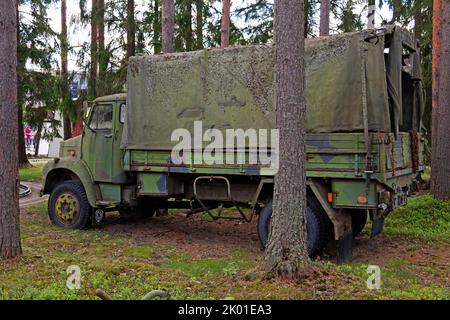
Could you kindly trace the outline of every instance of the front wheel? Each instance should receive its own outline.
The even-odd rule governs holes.
[[[332,231],[332,225],[326,213],[313,195],[308,195],[307,200],[306,224],[307,232],[307,249],[310,257],[313,258],[321,254],[321,253],[329,241]],[[269,200],[260,213],[257,228],[260,241],[263,247],[265,247],[267,243],[270,231],[272,211],[272,200]]]
[[[72,180],[61,183],[52,190],[48,203],[48,211],[51,221],[56,225],[63,228],[76,229],[83,229],[89,226],[92,211],[92,207],[90,205],[84,188],[80,182]]]

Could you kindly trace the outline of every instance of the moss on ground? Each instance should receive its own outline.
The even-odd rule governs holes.
[[[425,264],[399,259],[386,259],[381,270],[382,290],[369,290],[366,285],[368,264],[354,263],[339,266],[327,261],[313,262],[317,267],[316,274],[296,283],[277,279],[266,280],[244,276],[258,265],[259,257],[240,249],[228,257],[199,259],[176,247],[159,243],[137,243],[132,237],[108,232],[101,228],[80,231],[59,229],[49,223],[45,203],[23,210],[21,217],[21,226],[24,254],[15,260],[0,262],[0,299],[97,299],[94,294],[95,289],[100,288],[116,299],[139,299],[147,292],[156,289],[166,289],[176,299],[222,299],[226,298],[245,299],[449,299],[450,291],[447,283],[448,265],[434,261]],[[387,236],[394,239],[414,239],[412,250],[425,246],[442,246],[444,251],[449,249],[449,203],[437,201],[428,196],[411,199],[409,205],[393,213],[386,222]],[[69,290],[66,286],[68,275],[65,270],[71,265],[77,265],[81,268],[82,285],[80,290]]]

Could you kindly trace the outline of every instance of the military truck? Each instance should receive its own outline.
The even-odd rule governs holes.
[[[261,145],[253,142],[226,150],[228,155],[245,160],[239,163],[221,163],[213,161],[215,153],[204,153],[212,139],[202,140],[206,131],[226,135],[228,130],[240,128],[246,140],[251,141],[248,129],[263,131],[276,128],[275,49],[269,44],[150,56],[131,57],[128,66],[127,93],[99,97],[85,110],[83,135],[62,142],[60,155],[45,166],[42,194],[49,194],[48,212],[52,222],[60,227],[82,229],[102,222],[107,212],[118,211],[122,214],[152,215],[160,208],[186,209],[187,216],[196,213],[208,214],[214,219],[242,219],[249,222],[258,215],[257,230],[263,247],[269,237],[275,168],[271,165],[247,161],[256,153],[264,149],[270,157],[276,157],[276,139]],[[306,40],[306,69],[307,133],[306,140],[307,162],[307,216],[308,250],[311,256],[319,255],[330,240],[337,240],[337,261],[346,262],[351,258],[352,239],[362,231],[369,216],[372,222],[372,237],[382,232],[385,217],[395,208],[405,204],[409,195],[415,190],[416,179],[424,169],[423,158],[424,139],[422,127],[423,95],[419,45],[412,34],[398,27],[386,27],[379,29],[310,39]],[[179,154],[184,162],[175,161],[173,150],[181,140],[173,139],[174,132],[197,135],[201,136]]]

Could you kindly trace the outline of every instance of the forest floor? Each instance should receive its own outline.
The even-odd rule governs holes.
[[[175,299],[222,299],[226,298],[245,299],[450,299],[449,271],[450,267],[450,202],[440,202],[427,195],[411,199],[407,206],[397,210],[387,217],[384,235],[370,240],[368,228],[354,242],[354,258],[352,263],[344,265],[334,265],[333,248],[327,248],[323,256],[315,262],[315,274],[296,282],[277,279],[264,279],[250,276],[260,263],[262,255],[256,231],[256,221],[249,224],[233,221],[212,221],[201,214],[188,218],[176,211],[166,216],[143,220],[124,219],[113,213],[107,219],[104,225],[83,231],[59,229],[51,225],[47,216],[45,203],[23,208],[21,214],[21,230],[23,255],[11,261],[0,262],[0,299],[97,299],[94,294],[95,289],[100,288],[116,299],[139,299],[146,293],[155,289],[166,289]],[[68,275],[65,270],[72,265],[79,265],[82,277],[80,290],[69,290],[66,286]],[[381,290],[369,290],[366,283],[369,276],[367,269],[370,264],[381,267]]]

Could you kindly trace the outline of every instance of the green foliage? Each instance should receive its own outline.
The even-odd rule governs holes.
[[[338,1],[332,2],[332,6],[331,9],[333,13],[336,17],[339,17],[339,21],[337,25],[337,31],[342,32],[352,32],[364,29],[364,26],[362,20],[362,13],[357,13],[355,6],[358,2],[353,0],[347,0],[345,1]]]
[[[443,201],[434,199],[431,195],[417,197],[411,198],[406,206],[395,210],[386,220],[385,234],[394,237],[406,237],[410,239],[423,240],[431,240],[450,241],[450,201]]]
[[[266,43],[272,40],[273,34],[273,1],[262,0],[252,3],[237,8],[234,14],[235,18],[243,17],[246,25],[242,30],[243,34],[247,35],[249,43],[255,44]]]
[[[35,129],[40,132],[43,126],[44,120],[51,124],[44,134],[44,138],[59,137],[57,130],[61,123],[48,115],[61,108],[59,88],[60,83],[58,78],[54,76],[54,67],[57,63],[55,59],[55,55],[58,49],[57,35],[51,28],[49,24],[47,10],[48,6],[56,1],[52,0],[19,0],[18,43],[17,49],[18,61],[17,69],[18,81],[18,103],[24,112],[24,121]]]

